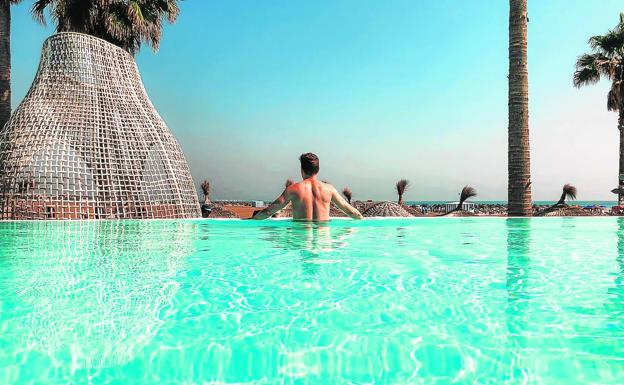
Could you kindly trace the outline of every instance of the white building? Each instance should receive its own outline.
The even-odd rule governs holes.
[[[445,208],[443,212],[448,213],[456,209],[459,204],[458,200],[455,202],[449,202],[445,204]],[[475,208],[475,204],[474,203],[465,201],[462,205],[461,209],[468,212],[474,212]]]

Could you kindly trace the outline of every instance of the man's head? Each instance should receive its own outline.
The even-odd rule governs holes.
[[[306,153],[301,155],[299,159],[301,164],[301,173],[303,178],[307,178],[316,175],[319,171],[320,167],[319,166],[319,158],[315,154],[311,153]]]

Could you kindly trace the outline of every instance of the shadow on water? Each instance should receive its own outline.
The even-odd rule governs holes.
[[[52,222],[0,223],[1,242],[0,271],[0,297],[15,297],[13,312],[22,315],[17,323],[15,319],[1,320],[8,323],[8,332],[3,335],[4,343],[16,344],[7,351],[16,351],[19,346],[28,346],[62,362],[69,355],[75,360],[74,367],[91,368],[126,362],[151,341],[173,307],[172,300],[179,287],[176,277],[184,262],[185,257],[192,253],[198,225],[192,222],[125,221],[87,221],[83,222]]]
[[[291,222],[289,226],[284,227],[270,226],[264,226],[259,229],[265,234],[261,239],[271,242],[274,248],[282,249],[285,251],[294,251],[299,253],[303,272],[308,275],[314,275],[318,272],[319,264],[323,258],[336,258],[335,252],[347,246],[348,240],[355,232],[356,228],[348,226],[333,226],[329,223]]]

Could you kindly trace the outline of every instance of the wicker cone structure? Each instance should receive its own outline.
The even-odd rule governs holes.
[[[0,219],[188,218],[200,216],[200,208],[189,168],[178,143],[149,100],[132,56],[120,48],[98,38],[78,33],[59,33],[48,38],[44,44],[38,72],[28,93],[0,134]]]

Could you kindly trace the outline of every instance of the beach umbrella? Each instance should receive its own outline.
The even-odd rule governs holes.
[[[379,202],[366,210],[361,214],[365,217],[411,217],[413,216],[400,205],[393,202],[385,201],[383,202]]]

